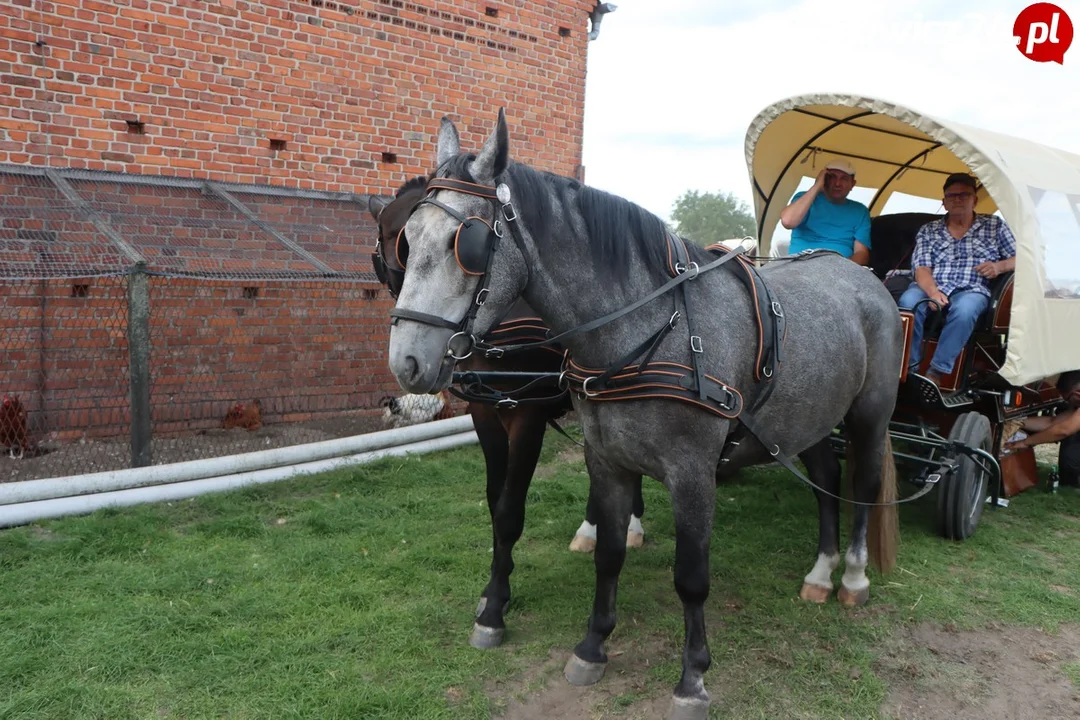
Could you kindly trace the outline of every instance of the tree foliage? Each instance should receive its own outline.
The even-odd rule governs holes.
[[[732,238],[757,237],[755,219],[746,204],[738,199],[734,194],[721,192],[714,193],[689,190],[677,198],[671,215],[677,233],[699,245],[704,246]]]

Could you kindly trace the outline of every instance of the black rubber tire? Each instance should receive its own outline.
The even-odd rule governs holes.
[[[964,540],[974,534],[982,514],[989,491],[989,474],[966,455],[958,453],[959,466],[953,474],[943,477],[938,486],[938,524],[940,533],[947,539]],[[992,453],[992,432],[989,419],[979,412],[968,412],[960,415],[950,431],[949,440]]]

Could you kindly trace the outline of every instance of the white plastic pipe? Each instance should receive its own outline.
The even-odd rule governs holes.
[[[228,475],[281,466],[288,466],[370,451],[382,448],[432,439],[474,430],[470,414],[457,417],[337,439],[241,454],[139,468],[0,484],[0,506],[17,503],[95,493]]]
[[[250,472],[94,494],[66,497],[0,506],[0,527],[12,527],[46,519],[90,513],[100,509],[183,499],[214,492],[222,492],[252,485],[275,482],[306,474],[317,473],[357,464],[367,463],[386,457],[443,450],[479,442],[476,432],[471,431],[363,453],[284,467],[271,468]]]

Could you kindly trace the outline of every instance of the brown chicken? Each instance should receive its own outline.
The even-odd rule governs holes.
[[[0,405],[0,446],[8,447],[11,458],[22,458],[26,451],[30,450],[28,435],[27,413],[19,398],[5,394]]]
[[[257,430],[262,427],[261,406],[260,400],[256,399],[247,404],[238,403],[231,407],[226,414],[223,424],[223,429],[242,428],[252,431]]]

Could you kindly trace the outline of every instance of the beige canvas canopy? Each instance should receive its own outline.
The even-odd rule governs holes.
[[[869,209],[877,217],[894,192],[941,201],[943,180],[952,172],[971,172],[984,187],[976,208],[979,213],[1000,212],[1017,239],[1017,256],[1006,364],[999,371],[1006,380],[1019,386],[1080,367],[1080,156],[1034,142],[936,118],[885,100],[858,95],[812,94],[784,99],[765,108],[753,120],[746,135],[745,148],[758,226],[758,254],[768,255],[779,216],[805,176],[813,179],[829,160],[841,157],[855,165],[857,186],[875,190]]]

